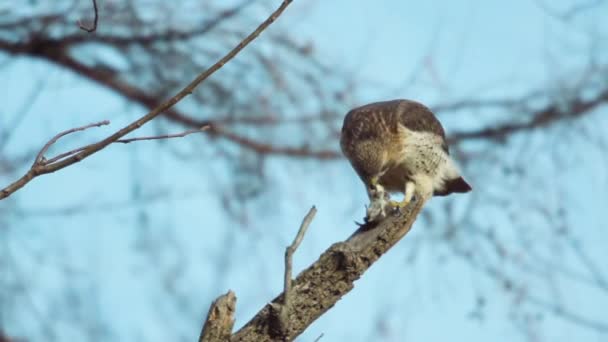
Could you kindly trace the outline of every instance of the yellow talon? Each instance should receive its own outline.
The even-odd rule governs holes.
[[[409,203],[410,202],[405,200],[407,199],[402,200],[404,201],[395,201],[391,200],[389,203],[391,206],[399,208],[403,208],[407,206]]]
[[[375,176],[370,179],[370,184],[373,188],[374,187],[378,185],[378,178],[379,177]]]

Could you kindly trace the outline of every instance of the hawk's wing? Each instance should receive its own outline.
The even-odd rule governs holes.
[[[342,142],[356,139],[361,140],[378,138],[382,131],[376,128],[380,125],[385,127],[393,132],[398,132],[398,125],[402,125],[413,131],[434,133],[442,138],[442,149],[449,154],[449,151],[442,125],[429,108],[415,101],[399,99],[399,100],[376,102],[352,109],[345,117],[342,132]]]
[[[429,108],[415,101],[398,99],[400,100],[395,100],[371,103],[351,110],[347,115],[343,129],[343,133],[347,132],[355,133],[360,138],[369,138],[375,134],[378,134],[378,130],[372,130],[368,128],[375,123],[373,122],[381,117],[384,123],[388,124],[390,130],[394,132],[398,131],[398,125],[402,125],[413,131],[434,133],[442,138],[442,149],[449,154],[448,146],[446,141],[444,129],[441,124]],[[359,127],[347,127],[349,122],[356,122]],[[362,124],[366,120],[367,124]],[[373,114],[376,114],[375,118]]]

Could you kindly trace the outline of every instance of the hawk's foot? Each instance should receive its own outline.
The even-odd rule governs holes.
[[[410,181],[407,181],[404,188],[404,197],[402,201],[390,201],[390,205],[395,208],[399,210],[406,207],[412,200],[414,196],[416,187],[414,182]]]
[[[389,201],[390,206],[400,209],[401,209],[407,206],[411,201],[411,199],[408,201],[407,202],[405,198],[404,200],[400,201],[392,201],[394,200]]]

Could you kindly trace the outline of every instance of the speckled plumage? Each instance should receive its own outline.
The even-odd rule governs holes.
[[[368,211],[368,218],[375,219],[384,215],[388,196],[384,191],[405,193],[403,205],[407,204],[415,191],[427,199],[434,195],[447,195],[454,192],[466,192],[471,190],[470,186],[465,182],[450,156],[443,127],[432,112],[422,104],[407,100],[395,100],[368,104],[349,111],[345,117],[340,140],[342,151],[367,187],[370,200]]]

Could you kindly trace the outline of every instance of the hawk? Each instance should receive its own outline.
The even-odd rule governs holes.
[[[386,209],[389,205],[398,208],[405,207],[411,200],[416,191],[424,202],[434,196],[444,196],[454,193],[464,193],[470,191],[471,187],[462,177],[458,168],[450,156],[443,127],[436,117],[425,105],[409,100],[394,100],[372,103],[353,109],[346,114],[341,133],[340,143],[343,153],[366,186],[370,204],[367,208],[366,221],[376,221],[386,216]],[[390,201],[389,192],[400,192],[405,195],[401,202]]]

